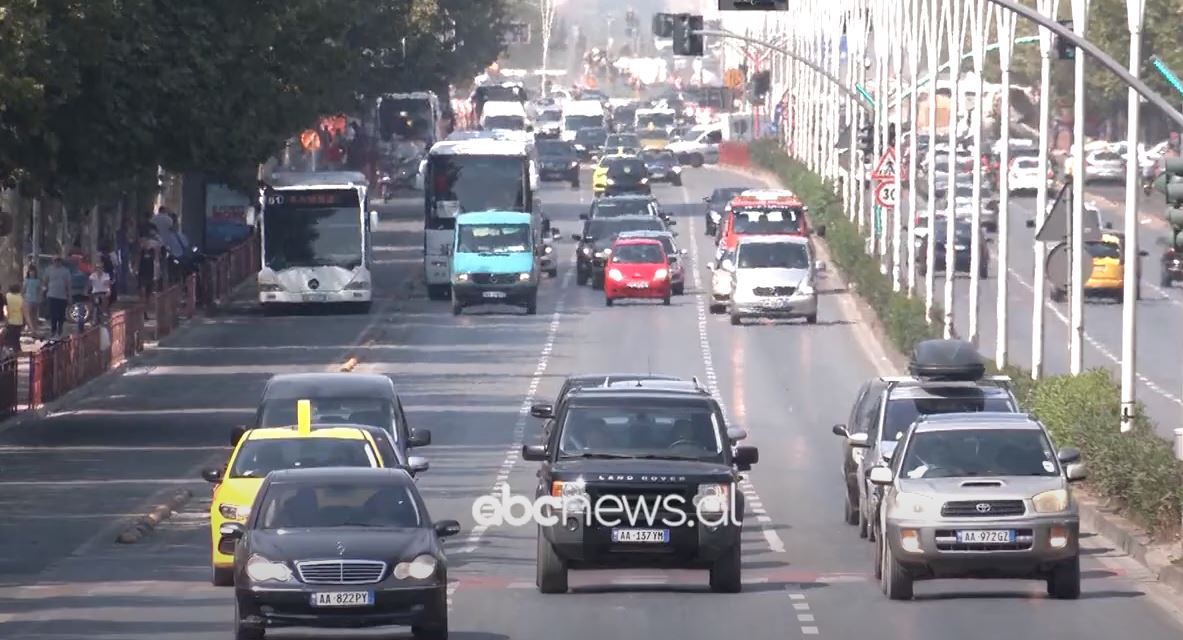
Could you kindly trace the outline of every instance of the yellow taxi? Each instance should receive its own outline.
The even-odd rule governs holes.
[[[298,404],[296,427],[260,428],[245,431],[235,444],[226,466],[222,469],[208,469],[202,472],[203,478],[214,485],[210,514],[211,550],[211,582],[218,587],[233,585],[234,557],[233,541],[221,544],[220,526],[229,522],[246,523],[258,490],[267,474],[272,471],[300,468],[335,467],[359,467],[378,468],[386,466],[371,435],[363,429],[352,427],[331,427],[311,429],[311,402],[302,399]]]
[[[597,198],[601,197],[607,188],[607,176],[609,167],[613,162],[623,158],[627,158],[636,157],[635,154],[615,154],[611,155],[606,155],[600,159],[598,163],[594,166],[592,176],[592,184],[593,196]]]
[[[642,150],[658,150],[665,149],[668,145],[670,141],[668,132],[664,129],[660,129],[655,127],[651,127],[637,132]]]
[[[1105,232],[1096,240],[1086,242],[1085,246],[1093,262],[1092,270],[1084,285],[1086,295],[1112,296],[1122,298],[1124,287],[1124,238],[1122,234]],[[1140,264],[1138,265],[1139,283],[1137,295],[1140,299]]]

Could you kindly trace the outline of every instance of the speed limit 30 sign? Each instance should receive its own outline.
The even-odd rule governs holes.
[[[884,181],[877,184],[875,190],[875,201],[880,207],[893,208],[897,205],[897,190],[894,181]]]

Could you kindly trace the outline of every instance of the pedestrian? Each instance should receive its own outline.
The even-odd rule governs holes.
[[[137,272],[137,280],[141,302],[144,306],[144,320],[148,319],[148,308],[151,302],[155,287],[156,261],[159,244],[152,236],[150,230],[145,228],[140,239],[139,262]]]
[[[88,287],[94,312],[95,325],[100,324],[107,314],[108,308],[108,302],[112,287],[111,278],[102,265],[102,261],[98,261],[88,279]]]
[[[39,276],[37,266],[29,265],[26,272],[22,290],[22,296],[24,304],[23,315],[32,337],[37,338],[39,334],[40,304],[44,294],[44,286]]]
[[[52,338],[60,338],[63,332],[67,309],[71,292],[71,274],[62,257],[55,257],[45,276],[45,286]]]
[[[105,245],[99,256],[98,264],[101,265],[102,271],[107,275],[110,280],[109,303],[113,304],[117,301],[118,289],[118,272],[117,268],[118,256],[116,253],[110,250],[109,245]]]
[[[6,322],[4,341],[5,346],[11,349],[15,354],[21,352],[21,337],[25,327],[24,314],[24,302],[21,292],[21,284],[12,284],[4,297]]]

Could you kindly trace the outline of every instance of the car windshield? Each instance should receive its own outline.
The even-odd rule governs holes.
[[[421,526],[422,518],[418,504],[408,487],[392,484],[377,485],[340,482],[314,485],[300,484],[274,484],[267,491],[260,512],[259,528],[266,530],[285,529],[307,529],[357,527],[412,528]]]
[[[734,188],[718,189],[712,193],[710,199],[711,202],[717,204],[724,204],[750,188],[747,187],[738,187]]]
[[[612,256],[612,262],[616,264],[663,264],[667,261],[659,243],[631,243],[617,245],[614,249]]]
[[[644,177],[646,170],[645,165],[638,159],[623,159],[609,164],[607,168],[607,175],[612,177],[621,178],[637,178]]]
[[[593,206],[591,212],[591,218],[605,218],[629,215],[654,215],[650,201],[638,199],[623,199],[619,200],[605,199],[596,202]]]
[[[604,123],[604,117],[597,115],[568,115],[563,118],[563,125],[565,129],[579,131],[577,130],[588,128],[602,128]]]
[[[808,251],[804,244],[781,242],[753,242],[741,244],[738,249],[738,265],[740,269],[756,269],[767,268],[790,269],[808,269],[810,261]]]
[[[495,254],[504,253],[520,253],[530,250],[530,226],[526,224],[460,224],[458,230],[457,253]]]
[[[626,231],[665,231],[664,226],[659,218],[652,217],[648,218],[590,220],[584,235],[594,240],[598,240],[610,237]]]
[[[561,110],[550,109],[541,111],[538,115],[538,121],[541,123],[553,123],[561,121]]]
[[[1086,251],[1094,258],[1120,260],[1121,258],[1121,252],[1119,246],[1115,244],[1106,242],[1085,242]]]
[[[603,145],[607,137],[607,133],[605,129],[601,128],[587,128],[577,132],[575,139],[576,142],[585,145]]]
[[[638,115],[636,118],[638,127],[640,128],[652,126],[657,127],[668,127],[673,125],[675,121],[675,114],[662,112],[663,113],[649,113]]]
[[[651,163],[676,163],[676,157],[673,152],[664,150],[653,150],[649,151],[643,151],[640,153],[640,157],[643,161]]]
[[[348,397],[316,398],[308,398],[312,406],[311,420],[313,424],[354,424],[374,426],[390,430],[394,422],[393,402],[387,399],[371,397]],[[288,427],[297,424],[296,399],[271,399],[264,402],[259,423],[259,427]]]
[[[972,239],[972,225],[960,222],[955,222],[954,227],[955,241],[968,241]],[[947,239],[948,226],[946,219],[942,218],[937,220],[934,226],[935,236],[939,245]]]
[[[616,134],[608,137],[605,146],[610,147],[617,147],[634,148],[640,145],[638,136],[630,134]]]
[[[669,137],[667,132],[663,129],[646,129],[638,133],[639,138],[643,140],[668,140]]]
[[[1038,170],[1038,159],[1027,157],[1015,159],[1014,166],[1016,169],[1027,170]]]
[[[520,116],[504,115],[486,117],[484,124],[484,129],[491,129],[525,130],[525,119]]]
[[[535,143],[535,149],[539,156],[548,159],[574,159],[576,154],[574,147],[568,142],[553,140],[540,140]]]
[[[802,211],[794,206],[774,209],[743,209],[733,210],[734,215],[733,230],[736,234],[795,233],[801,231]]]
[[[1033,429],[960,429],[918,433],[910,440],[901,465],[901,479],[999,476],[1057,476],[1059,471],[1055,455],[1047,439],[1041,431]]]
[[[931,415],[953,413],[999,412],[1013,412],[1015,409],[1008,398],[1001,396],[987,396],[980,394],[915,398],[890,398],[886,404],[883,426],[882,440],[893,442],[898,441],[909,427],[922,415]]]
[[[1092,155],[1092,160],[1096,162],[1104,162],[1109,163],[1116,162],[1120,162],[1122,158],[1119,154],[1112,152],[1100,152]]]
[[[272,471],[291,469],[333,467],[358,467],[371,468],[380,466],[367,441],[359,439],[330,438],[311,436],[274,439],[250,439],[241,445],[230,473],[230,478],[263,478]]]
[[[662,457],[710,460],[722,460],[724,445],[718,420],[706,403],[662,403],[646,401],[638,407],[636,402],[618,400],[610,406],[571,406],[564,416],[559,449],[561,458],[590,457]]]

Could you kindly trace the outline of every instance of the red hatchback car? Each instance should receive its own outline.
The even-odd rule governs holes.
[[[671,303],[672,288],[669,261],[663,246],[659,240],[647,238],[617,239],[613,244],[605,268],[604,290],[606,306],[612,306],[615,300],[632,298],[647,299],[661,299],[666,306]]]

